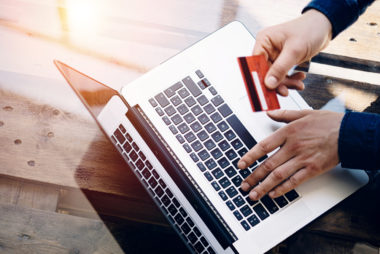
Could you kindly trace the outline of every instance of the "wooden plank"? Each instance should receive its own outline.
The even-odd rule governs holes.
[[[27,181],[18,180],[12,179],[8,177],[0,176],[0,203],[6,204],[10,204],[22,207],[26,207],[49,211],[55,212],[58,200],[59,189],[56,187],[48,185],[34,183]]]
[[[101,221],[82,218],[50,212],[25,208],[9,205],[0,204],[0,237],[0,252],[5,253],[65,253],[124,253],[106,227]]]

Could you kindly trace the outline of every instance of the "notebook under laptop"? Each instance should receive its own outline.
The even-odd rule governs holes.
[[[240,184],[266,157],[261,158],[246,170],[238,171],[236,164],[240,157],[255,144],[281,126],[271,120],[262,112],[252,112],[239,67],[237,57],[251,55],[255,41],[253,37],[240,22],[232,22],[170,59],[133,82],[125,86],[118,92],[81,73],[61,62],[55,61],[57,67],[95,119],[102,130],[115,146],[127,163],[126,167],[133,171],[138,179],[190,250],[195,253],[261,253],[268,250],[310,222],[367,183],[367,176],[364,171],[343,169],[339,166],[329,172],[303,184],[299,188],[273,200],[267,196],[256,202],[249,200],[247,194],[239,189]],[[293,109],[310,108],[297,92],[291,91],[288,97],[279,97],[280,108]]]

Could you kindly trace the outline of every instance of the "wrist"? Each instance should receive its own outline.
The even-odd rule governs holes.
[[[301,17],[302,17],[308,21],[305,22],[310,22],[311,25],[319,31],[319,33],[324,34],[326,38],[326,40],[330,41],[332,37],[332,25],[329,19],[321,12],[315,9],[310,9],[303,13]]]

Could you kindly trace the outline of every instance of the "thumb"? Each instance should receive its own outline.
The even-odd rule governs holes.
[[[298,56],[294,54],[294,50],[290,49],[286,44],[280,54],[270,67],[266,76],[265,81],[266,86],[270,89],[274,89],[278,87],[278,86],[281,82],[286,76],[288,72],[298,61],[297,61],[299,57]]]
[[[303,117],[311,113],[313,111],[311,110],[275,110],[273,111],[267,111],[267,115],[272,119],[279,122],[283,122],[288,123]]]

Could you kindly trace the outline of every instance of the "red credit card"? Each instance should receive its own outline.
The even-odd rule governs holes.
[[[246,89],[249,96],[250,101],[252,109],[254,112],[271,110],[280,109],[280,107],[276,92],[275,90],[270,90],[265,86],[264,81],[267,72],[269,68],[267,61],[264,55],[255,55],[253,56],[243,57],[239,57],[238,60],[243,78],[245,83]]]

